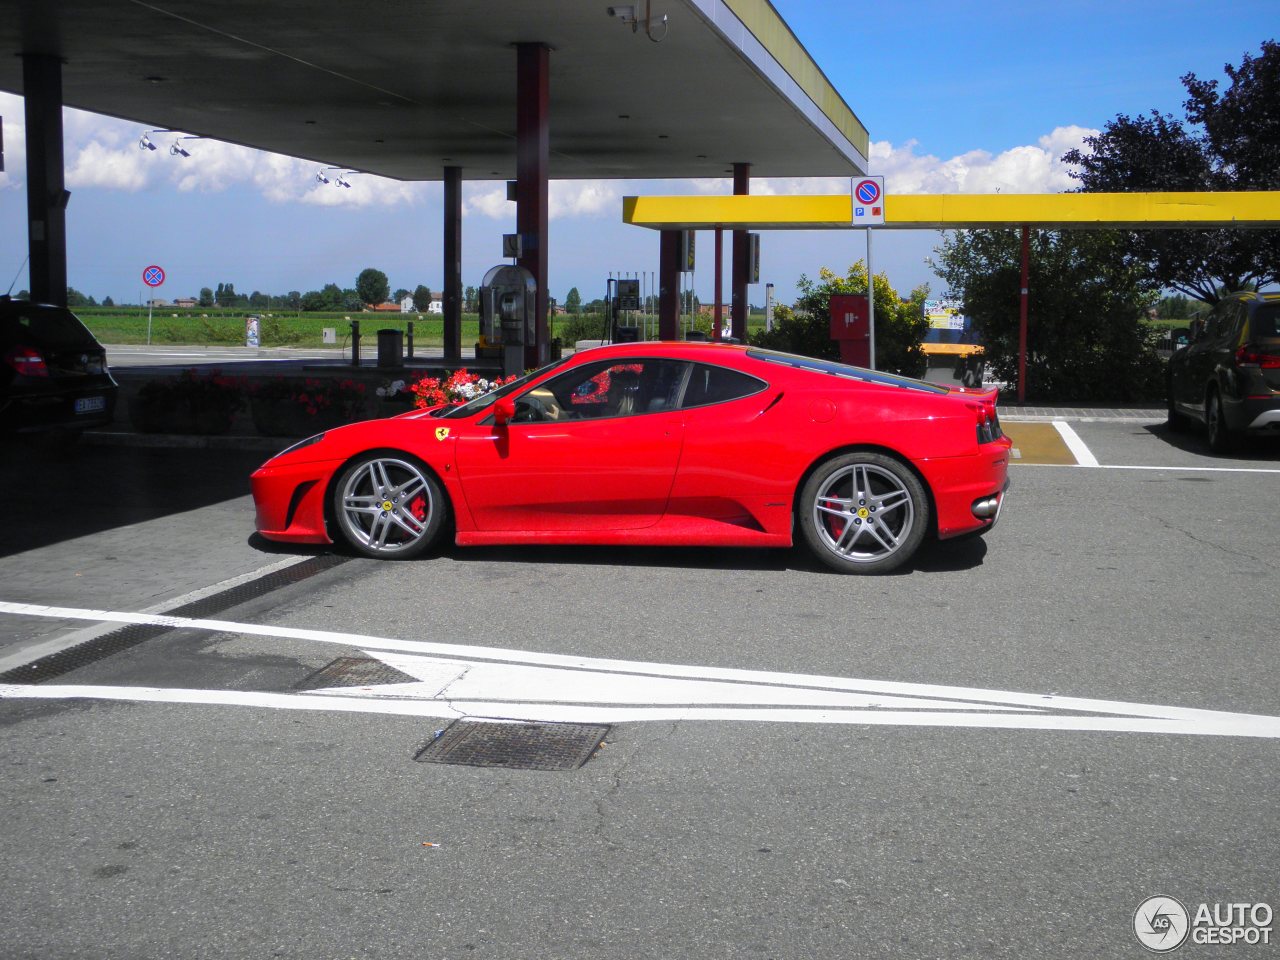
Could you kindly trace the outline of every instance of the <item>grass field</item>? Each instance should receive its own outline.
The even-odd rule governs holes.
[[[215,309],[191,309],[159,308],[151,313],[149,339],[147,310],[136,308],[77,307],[74,312],[102,344],[174,344],[197,345],[244,344],[246,311],[219,311]],[[407,334],[408,323],[412,321],[415,348],[443,347],[443,320],[440,316],[391,314],[290,312],[286,313],[259,313],[261,346],[324,347],[323,329],[333,327],[338,345],[350,340],[350,321],[359,320],[362,342],[373,343],[379,329],[395,329]],[[579,318],[554,317],[551,336],[570,344],[577,340],[601,337],[604,326],[603,318],[591,315]],[[462,343],[467,346],[479,340],[479,319],[477,314],[463,314]],[[749,330],[763,326],[763,315],[751,314]],[[649,319],[650,334],[656,337],[656,320]],[[706,320],[697,326],[709,328]]]

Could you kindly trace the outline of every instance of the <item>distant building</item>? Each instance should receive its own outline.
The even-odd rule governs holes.
[[[431,300],[426,311],[431,314],[442,315],[443,309],[442,294],[436,293],[432,293]]]
[[[196,298],[186,297],[178,297],[173,302],[173,306],[183,308],[193,308],[198,305],[198,301]]]
[[[400,300],[399,307],[401,313],[412,313],[416,312],[414,300],[411,294],[407,294]]]

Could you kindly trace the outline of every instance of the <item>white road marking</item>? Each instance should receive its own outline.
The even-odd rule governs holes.
[[[1053,420],[1053,425],[1080,466],[1098,467],[1099,463],[1085,443],[1066,421],[1060,420]]]
[[[431,717],[484,717],[549,722],[624,722],[666,720],[718,720],[1124,732],[1280,738],[1280,717],[974,688],[602,659],[365,636],[357,634],[135,613],[0,602],[0,614],[165,625],[177,628],[298,639],[356,647],[416,679],[409,683],[334,688],[298,694],[80,685],[0,685],[0,699],[88,699],[164,703],[210,704]]]
[[[1280,468],[1244,468],[1159,465],[1151,465],[1095,464],[1093,468],[1107,470],[1171,471],[1177,472],[1228,473],[1255,474],[1280,474]],[[1075,464],[1019,463],[1019,467],[1065,467],[1074,468],[1084,465]]]
[[[117,628],[113,623],[99,623],[21,648],[0,658],[0,673],[25,666],[64,650],[95,639]],[[181,595],[144,608],[142,613],[159,613],[175,609],[184,605],[301,563],[309,559],[306,555],[286,557],[254,570]]]

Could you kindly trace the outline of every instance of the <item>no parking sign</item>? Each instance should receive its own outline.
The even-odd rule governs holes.
[[[856,178],[851,181],[852,221],[854,226],[884,225],[884,195],[883,176]]]

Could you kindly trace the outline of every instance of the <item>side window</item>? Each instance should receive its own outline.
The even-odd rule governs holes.
[[[762,381],[737,371],[715,366],[694,363],[681,406],[687,408],[725,402],[754,394],[764,389],[767,385]]]
[[[1203,335],[1205,339],[1211,339],[1219,337],[1223,331],[1223,326],[1225,313],[1229,305],[1224,300],[1215,306],[1206,321]]]
[[[607,361],[585,365],[563,374],[516,398],[516,414],[512,422],[555,422],[635,415],[673,409],[688,364],[682,361],[642,358],[625,362]]]

